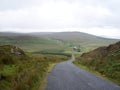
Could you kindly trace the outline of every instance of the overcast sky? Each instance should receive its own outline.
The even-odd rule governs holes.
[[[49,32],[53,31],[51,32],[57,31],[55,32],[66,31],[78,31],[85,32],[96,35],[107,37],[115,38],[119,38],[120,39],[120,0],[0,0],[0,31],[7,31],[26,32]]]

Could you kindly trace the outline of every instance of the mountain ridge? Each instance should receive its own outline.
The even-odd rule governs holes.
[[[47,49],[57,49],[56,45],[57,46],[59,46],[61,50],[66,49],[70,51],[72,47],[77,46],[81,46],[81,49],[86,52],[94,49],[101,46],[105,46],[116,42],[120,40],[116,39],[110,39],[99,37],[92,35],[80,32],[46,32],[38,33],[40,32],[34,33],[20,33],[12,32],[14,33],[7,32],[4,32],[0,33],[0,44],[9,44],[16,45],[16,44],[21,47],[21,45],[23,49],[27,47],[28,49],[27,49],[29,52],[29,48],[28,48],[30,45],[30,49],[32,47],[34,49],[33,47],[35,47],[35,50],[33,51],[40,50],[42,49],[38,46],[41,46]],[[41,41],[45,44],[40,43]],[[26,37],[25,38],[25,39],[22,38]],[[54,46],[55,48],[52,47]],[[17,42],[19,43],[16,43]]]

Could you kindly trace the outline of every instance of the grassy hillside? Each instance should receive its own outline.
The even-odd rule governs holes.
[[[58,40],[62,42],[64,42],[69,46],[76,46],[80,45],[81,46],[81,50],[84,52],[86,52],[92,50],[101,46],[105,46],[116,42],[120,40],[112,39],[103,38],[99,37],[84,33],[78,32],[62,32],[60,33],[55,33],[47,35],[48,37]]]
[[[106,77],[107,77],[120,85],[120,42],[117,42],[117,43],[109,45],[110,46],[105,47],[101,47],[94,50],[90,52],[82,54],[80,58],[79,56],[76,61],[74,63],[78,65],[80,64],[86,66],[91,69],[97,71]]]
[[[52,32],[54,33],[50,32],[45,32],[47,33],[29,33],[25,34],[21,33],[0,33],[0,44],[3,45],[9,44],[18,46],[22,48],[26,51],[33,52],[39,52],[45,50],[65,50],[63,51],[68,52],[70,53],[72,48],[75,46],[80,46],[81,52],[79,53],[87,52],[92,50],[98,47],[103,46],[110,45],[108,44],[114,43],[120,40],[110,39],[102,38],[88,34],[83,33],[79,32],[62,32],[58,33]]]
[[[21,49],[15,46],[7,45],[3,45],[5,46],[0,46],[0,90],[38,90],[38,88],[42,87],[43,82],[49,69],[51,66],[52,65],[59,62],[64,61],[68,59],[68,57],[57,55],[51,55],[33,54],[27,54]]]
[[[14,45],[18,46],[22,48],[26,51],[27,51],[31,52],[38,51],[46,49],[62,49],[67,48],[63,45],[65,44],[60,42],[59,41],[48,38],[39,37],[27,34],[12,33],[0,33],[0,45],[8,45],[6,44]]]

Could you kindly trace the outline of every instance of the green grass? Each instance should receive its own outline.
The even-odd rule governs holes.
[[[87,72],[91,72],[104,79],[109,80],[108,78],[107,78],[103,75],[97,71],[92,68],[94,67],[88,67],[79,63],[74,61],[73,64],[74,64],[83,69],[89,71]]]
[[[45,88],[47,84],[47,80],[46,79],[48,78],[44,78],[43,81],[40,86],[38,84],[39,88],[38,90],[45,90]],[[51,72],[52,68],[58,63],[53,63],[49,65],[47,72],[45,76],[47,76],[47,74]]]
[[[47,74],[54,64],[57,63],[67,60],[68,60],[68,57],[60,55],[52,55],[46,54],[48,55],[38,54],[26,53],[22,50],[19,48],[15,48],[14,46],[8,45],[4,45],[6,46],[0,46],[0,52],[3,51],[0,54],[3,57],[0,57],[0,90],[38,90],[43,84]],[[12,54],[10,51],[12,47],[16,52],[22,52],[22,54],[20,55]]]
[[[58,50],[52,49],[54,50],[45,50],[34,52],[32,53],[39,54],[47,54],[58,55],[62,55],[70,57],[71,55],[71,53],[67,53],[63,50]]]
[[[17,67],[16,65],[4,65],[3,69],[0,73],[4,76],[9,76],[16,75]]]
[[[105,59],[101,61],[100,59],[96,59],[87,61],[84,59],[85,60],[79,59],[76,61],[77,65],[82,65],[88,68],[89,68],[90,72],[91,71],[99,72],[101,75],[106,77],[110,80],[118,84],[119,86],[120,84],[120,75],[119,77],[120,73],[120,66],[119,61],[113,61],[116,59],[113,59],[109,58],[108,60],[108,57],[105,61]]]

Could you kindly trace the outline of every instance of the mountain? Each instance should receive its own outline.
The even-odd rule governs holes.
[[[80,46],[81,47],[81,51],[88,52],[86,51],[90,51],[101,46],[107,46],[108,45],[116,42],[120,40],[118,39],[114,39],[104,38],[92,35],[86,33],[78,32],[61,32],[57,33],[54,33],[47,35],[44,36],[57,40],[58,40],[62,42],[66,43],[70,46],[74,47],[75,46]]]
[[[76,62],[76,63],[84,65],[88,67],[89,68],[91,68],[99,72],[103,75],[111,79],[116,82],[120,85],[120,42],[117,42],[117,43],[109,45],[109,46],[104,47],[100,47],[94,50],[87,53],[82,54],[81,57],[78,58]]]
[[[0,33],[0,45],[7,45],[11,44],[9,45],[14,45],[18,46],[22,48],[26,51],[28,51],[32,52],[46,49],[63,49],[65,48],[63,44],[64,43],[59,42],[56,40],[51,39],[46,37],[39,36],[39,37],[36,35],[25,34],[19,33]]]
[[[116,39],[112,39],[104,38],[92,35],[86,33],[78,32],[62,32],[58,33],[54,33],[49,35],[51,38],[60,39],[60,40],[72,42],[82,44],[86,44],[94,42],[98,42],[102,41],[106,42],[104,41],[108,40],[108,42],[113,41],[118,41]]]
[[[36,51],[40,51],[45,49],[49,50],[47,49],[53,49],[62,50],[71,51],[71,49],[75,46],[80,46],[81,50],[81,54],[83,52],[86,52],[94,49],[101,46],[105,46],[116,42],[120,40],[115,39],[111,39],[103,38],[99,37],[84,33],[78,32],[45,32],[29,33],[24,33],[26,34],[20,33],[15,33],[5,32],[1,32],[0,35],[0,44],[3,45],[9,44],[16,45],[22,48],[26,51],[32,51],[32,52]]]

